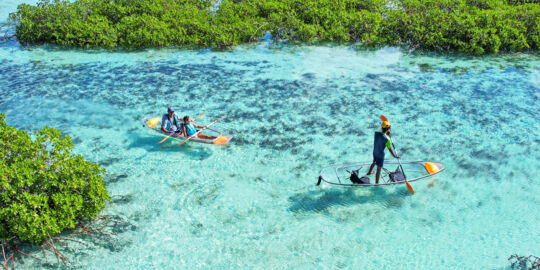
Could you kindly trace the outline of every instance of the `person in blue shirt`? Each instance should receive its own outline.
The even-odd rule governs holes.
[[[384,162],[385,150],[386,147],[395,158],[399,158],[399,156],[393,151],[390,138],[389,136],[391,132],[390,133],[391,124],[387,121],[382,122],[382,132],[375,132],[374,141],[373,158],[373,162],[370,167],[368,171],[368,175],[372,174],[374,173],[373,169],[375,165],[377,165],[376,178],[376,184],[380,183],[379,182],[381,169],[383,166]]]
[[[193,120],[191,120],[189,116],[184,116],[182,125],[181,126],[181,131],[183,136],[188,137],[193,135],[198,132],[196,128],[205,128],[208,126],[202,126],[195,124]],[[209,136],[199,132],[195,137],[197,138],[206,139],[213,139],[216,137]]]
[[[173,135],[182,131],[180,127],[180,123],[178,115],[177,115],[172,107],[168,107],[168,113],[163,115],[161,123],[162,123],[161,128],[162,131],[166,133],[171,133],[169,134]]]

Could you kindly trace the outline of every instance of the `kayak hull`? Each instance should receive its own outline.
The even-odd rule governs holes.
[[[228,143],[232,138],[232,136],[211,128],[208,128],[203,131],[203,133],[213,137],[212,139],[192,138],[188,141],[193,142],[220,145],[228,144]],[[152,118],[144,118],[142,122],[144,127],[162,135],[170,135],[162,131],[160,127],[161,127],[160,122],[160,118],[156,117]],[[189,137],[181,136],[176,134],[170,137],[176,140],[183,141]]]
[[[374,183],[366,184],[358,184],[352,183],[349,179],[352,170],[360,170],[361,173],[366,173],[372,163],[373,162],[368,162],[348,163],[333,165],[324,168],[320,171],[320,175],[318,179],[317,186],[322,182],[334,185],[345,186],[355,186],[362,187],[403,184],[407,182],[405,181],[391,181],[388,176],[389,171],[387,168],[395,166],[396,168],[399,166],[399,162],[393,161],[385,161],[383,169],[381,172],[381,178],[379,184],[375,184],[375,173],[370,176]],[[412,182],[431,177],[440,173],[446,169],[445,165],[439,162],[427,161],[402,161],[403,169],[407,177],[408,182]]]

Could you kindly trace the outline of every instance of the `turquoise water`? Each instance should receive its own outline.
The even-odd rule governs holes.
[[[7,114],[7,124],[29,131],[39,129],[44,125],[57,128],[73,138],[76,151],[107,168],[106,186],[113,198],[102,214],[119,216],[123,221],[113,229],[118,235],[106,241],[82,239],[86,246],[74,242],[62,248],[75,267],[90,269],[228,269],[232,268],[321,269],[499,269],[508,267],[507,258],[512,254],[540,254],[539,140],[540,56],[529,54],[515,54],[498,57],[474,57],[412,54],[393,48],[368,51],[349,46],[284,46],[268,43],[239,47],[227,52],[195,51],[168,49],[126,53],[96,51],[60,50],[46,46],[22,48],[15,42],[0,44],[0,112]],[[416,195],[411,196],[404,186],[377,188],[343,188],[327,185],[315,186],[319,170],[328,164],[370,160],[373,132],[379,128],[379,114],[384,114],[391,120],[396,147],[404,160],[431,160],[443,162],[448,169],[435,178],[413,183]],[[198,121],[204,125],[226,113],[228,117],[213,126],[235,136],[227,147],[191,143],[178,147],[173,139],[158,145],[162,138],[140,126],[141,118],[163,114],[168,106],[174,106],[180,115],[206,115]],[[19,268],[57,267],[57,260],[49,256],[45,263],[21,257]],[[15,9],[16,5],[2,1],[0,7],[2,17]],[[28,250],[39,256],[40,250]]]

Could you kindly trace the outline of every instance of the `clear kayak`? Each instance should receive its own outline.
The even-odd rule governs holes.
[[[226,144],[232,139],[232,135],[225,134],[220,131],[211,128],[207,128],[201,132],[212,137],[210,138],[199,138],[195,137],[190,139],[189,141],[194,142],[210,144]],[[162,135],[169,135],[161,130],[161,117],[154,117],[152,118],[144,118],[142,122],[144,127],[149,129]],[[183,141],[189,137],[187,137],[178,135],[174,135],[170,138],[177,139]]]
[[[368,186],[387,185],[404,184],[406,180],[395,181],[390,175],[399,168],[399,163],[396,161],[385,161],[381,173],[379,184],[375,184],[375,172],[369,176],[363,176],[370,178],[369,183],[365,184],[361,184],[353,183],[350,179],[353,170],[359,170],[360,174],[365,175],[367,172],[372,162],[351,163],[345,164],[334,165],[323,168],[320,172],[317,184],[318,186],[323,181],[329,184],[344,186]],[[401,161],[404,173],[408,182],[411,182],[431,177],[445,170],[446,166],[441,163],[428,161]],[[391,171],[387,168],[397,168],[393,171]],[[374,169],[376,171],[376,165]]]

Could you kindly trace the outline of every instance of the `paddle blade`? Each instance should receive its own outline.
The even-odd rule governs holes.
[[[386,121],[388,122],[388,120],[384,115],[380,115],[380,117],[383,122]]]
[[[405,180],[407,188],[411,194],[411,195],[415,195],[413,194],[415,193],[412,187],[407,180],[406,182]]]
[[[192,138],[192,136],[189,137],[182,142],[177,145],[179,146],[183,144],[188,141],[188,140]]]
[[[194,121],[200,118],[205,114],[203,113],[202,112],[199,116],[192,120]]]
[[[163,139],[159,142],[157,143],[160,144],[167,140],[171,135],[169,135]]]

